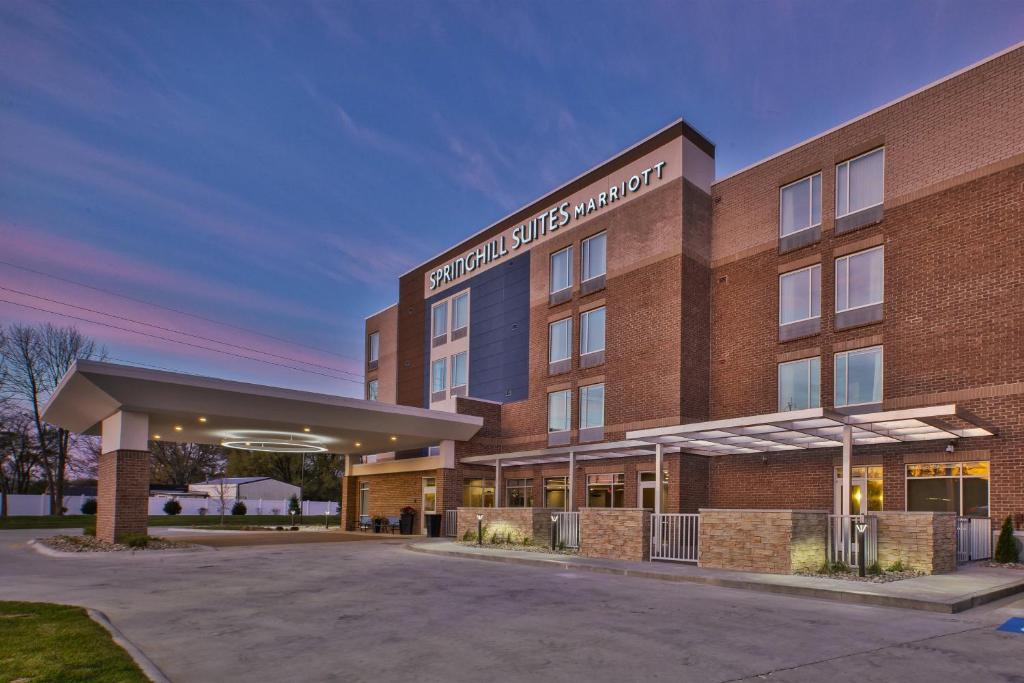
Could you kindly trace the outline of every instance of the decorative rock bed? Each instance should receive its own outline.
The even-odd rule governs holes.
[[[842,572],[838,571],[829,573],[813,572],[795,572],[796,575],[808,577],[827,579],[835,579],[855,582],[878,583],[888,583],[902,580],[915,578],[926,575],[926,572],[910,569],[900,571],[884,571],[880,574],[873,575],[869,574],[863,577],[859,577],[855,570],[847,572]]]
[[[190,543],[180,542],[154,537],[150,537],[145,546],[133,547],[119,543],[110,543],[99,540],[91,536],[76,536],[59,535],[41,539],[36,542],[58,552],[74,553],[105,552],[180,550],[200,548],[200,546]]]
[[[458,541],[459,544],[466,547],[499,550],[507,550],[554,554],[568,555],[573,556],[578,555],[578,550],[569,548],[551,550],[550,546],[530,544],[530,545],[510,543],[497,543],[497,544],[486,542],[479,546],[475,541]]]

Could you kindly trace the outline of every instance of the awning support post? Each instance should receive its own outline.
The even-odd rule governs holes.
[[[571,512],[575,510],[575,452],[570,449],[569,454],[568,468],[569,468],[567,481],[568,485],[568,499],[567,510]]]
[[[662,498],[663,476],[663,444],[659,442],[655,446],[655,470],[656,474],[655,481],[655,489],[654,500],[655,506],[654,513],[662,513]]]
[[[844,424],[842,438],[842,461],[841,512],[845,517],[851,514],[850,504],[851,494],[852,454],[853,439],[852,434],[852,426]]]

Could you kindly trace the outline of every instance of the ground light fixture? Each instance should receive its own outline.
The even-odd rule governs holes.
[[[477,513],[476,516],[478,529],[477,530],[478,546],[482,544],[482,522],[485,516],[481,513]]]
[[[556,514],[551,514],[551,520],[552,524],[551,531],[551,548],[553,552],[556,548],[557,525],[558,515]]]
[[[866,562],[864,543],[864,535],[868,525],[866,521],[857,521],[855,524],[855,529],[857,534],[858,552],[858,576],[863,578],[866,574],[866,570],[865,566]]]

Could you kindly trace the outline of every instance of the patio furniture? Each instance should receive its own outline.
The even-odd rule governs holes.
[[[388,516],[386,519],[387,528],[390,533],[394,533],[396,530],[400,530],[400,516]]]
[[[372,527],[372,520],[371,516],[367,515],[359,515],[358,528],[361,531],[369,531]]]

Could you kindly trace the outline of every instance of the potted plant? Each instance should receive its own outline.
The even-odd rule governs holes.
[[[413,533],[413,529],[416,513],[416,509],[410,506],[406,506],[400,509],[400,533],[403,535],[409,535]]]

